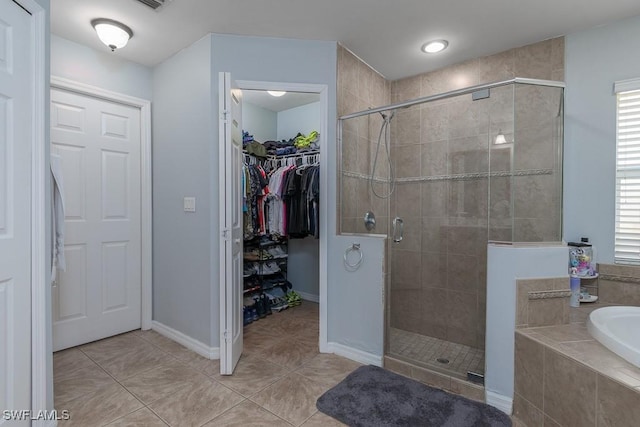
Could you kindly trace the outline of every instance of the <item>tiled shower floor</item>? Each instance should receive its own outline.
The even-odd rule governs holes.
[[[434,368],[439,371],[447,372],[463,379],[467,379],[467,372],[484,374],[484,350],[474,348],[464,345],[450,342],[439,339],[397,329],[390,327],[390,355],[394,356],[427,368]],[[438,358],[450,360],[448,364],[437,362]]]

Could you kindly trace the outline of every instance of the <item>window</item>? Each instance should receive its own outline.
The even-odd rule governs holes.
[[[640,264],[640,79],[617,82],[615,88],[617,99],[616,158],[616,193],[615,236],[615,263]]]

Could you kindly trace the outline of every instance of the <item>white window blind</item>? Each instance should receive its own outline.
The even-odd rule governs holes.
[[[615,263],[640,264],[640,80],[617,83],[615,87],[617,95],[616,189],[615,244]]]

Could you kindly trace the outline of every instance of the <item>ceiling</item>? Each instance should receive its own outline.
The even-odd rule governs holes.
[[[292,92],[288,92],[284,95],[279,97],[275,97],[262,90],[249,90],[243,89],[242,91],[243,103],[246,102],[274,112],[279,112],[306,105],[311,103],[320,101],[320,95],[316,93]]]
[[[102,17],[121,21],[133,29],[134,36],[127,46],[113,54],[147,66],[154,66],[210,32],[243,35],[338,41],[388,79],[394,80],[433,70],[472,58],[483,56],[619,20],[626,17],[640,15],[640,2],[635,0],[323,0],[173,0],[155,11],[135,0],[51,0],[51,29],[54,34],[105,52],[110,52],[98,39],[89,23],[93,18]],[[439,54],[426,55],[419,50],[424,41],[443,38],[450,42],[449,49]]]

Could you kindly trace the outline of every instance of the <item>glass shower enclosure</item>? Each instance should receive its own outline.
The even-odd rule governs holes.
[[[484,371],[486,300],[486,263],[488,242],[561,242],[563,113],[564,83],[517,78],[506,81],[464,89],[351,114],[340,118],[341,169],[339,174],[340,196],[340,232],[345,233],[373,233],[387,236],[386,267],[386,323],[385,356],[459,378],[482,383]]]

